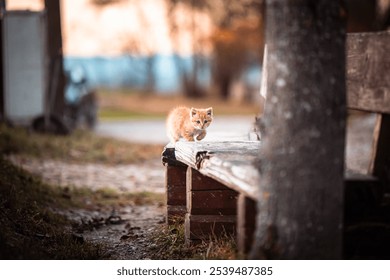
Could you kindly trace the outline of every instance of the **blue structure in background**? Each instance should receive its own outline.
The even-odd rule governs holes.
[[[154,87],[155,92],[163,94],[175,93],[181,91],[181,71],[185,71],[187,74],[191,74],[193,63],[193,57],[185,57],[174,55],[156,55],[151,57],[124,55],[115,57],[71,57],[73,56],[64,57],[64,68],[67,70],[80,66],[85,69],[85,73],[89,86],[97,88],[101,87],[115,89],[126,88],[143,89],[147,88],[148,80],[148,73],[153,75]],[[199,57],[199,64],[198,81],[201,86],[209,87],[211,80],[211,66],[209,58]],[[254,86],[258,83],[259,72],[260,67],[255,67],[251,66],[244,74],[244,81]]]

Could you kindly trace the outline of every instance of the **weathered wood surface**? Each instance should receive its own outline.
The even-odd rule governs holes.
[[[371,174],[378,178],[386,188],[388,193],[390,190],[390,114],[381,114],[377,119],[376,125],[374,131],[374,137],[373,152],[371,160],[370,169]]]
[[[241,193],[239,196],[237,206],[237,245],[238,249],[241,254],[245,254],[249,252],[253,244],[254,235],[257,210],[257,205],[256,201],[252,199],[247,197]]]
[[[193,168],[189,167],[187,171],[187,213],[198,215],[236,215],[237,211],[237,198],[238,194],[235,190],[230,189],[219,182],[209,177],[205,176]]]
[[[347,98],[348,107],[355,109],[381,113],[390,113],[390,31],[384,31],[386,32],[348,34],[347,39]]]
[[[165,183],[167,199],[167,215],[166,220],[168,224],[173,224],[180,220],[184,220],[186,212],[186,180],[187,166],[184,164],[176,160],[174,156],[174,148],[167,146],[164,150],[162,156],[162,161],[166,166]]]
[[[223,216],[215,215],[196,215],[186,214],[185,221],[185,230],[186,242],[190,243],[196,240],[207,240],[214,236],[221,236],[225,234],[228,236],[235,234],[236,226],[236,216],[227,215]]]
[[[224,184],[235,191],[242,192],[253,199],[257,198],[258,189],[260,178],[258,171],[253,165],[253,161],[257,158],[260,145],[260,141],[214,142],[186,142],[182,141],[176,143],[175,151],[175,155],[178,160],[197,170],[203,174],[212,178]]]

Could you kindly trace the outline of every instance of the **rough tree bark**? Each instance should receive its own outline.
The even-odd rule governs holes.
[[[345,20],[340,13],[339,0],[268,0],[266,11],[266,36],[269,57],[268,66],[268,92],[262,126],[264,126],[263,139],[258,165],[261,175],[261,180],[256,235],[256,240],[251,253],[251,258],[296,259],[336,259],[341,258],[343,202],[343,175],[346,107],[345,66]]]

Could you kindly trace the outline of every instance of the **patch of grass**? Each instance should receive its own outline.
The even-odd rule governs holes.
[[[55,213],[52,209],[58,206],[60,201],[64,200],[60,189],[44,184],[39,180],[28,173],[14,166],[4,159],[0,158],[0,259],[98,259],[102,258],[102,247],[79,239],[70,230],[70,223],[65,216]]]
[[[95,190],[92,190],[88,188],[73,188],[67,187],[63,189],[62,196],[69,199],[64,206],[69,207],[83,208],[89,210],[98,210],[102,208],[108,208],[110,209],[125,206],[133,206],[157,204],[162,206],[165,202],[165,196],[164,194],[148,192],[127,192],[123,193],[111,188],[107,188]]]
[[[198,99],[191,99],[178,95],[170,95],[166,96],[142,93],[138,93],[133,91],[117,90],[98,90],[98,96],[101,112],[99,115],[102,120],[109,120],[115,118],[158,118],[165,117],[172,108],[181,105],[192,107],[202,108],[213,107],[215,116],[224,115],[257,115],[260,111],[261,105],[254,102],[250,103],[239,103],[232,101],[228,101],[213,97]]]
[[[185,232],[183,222],[177,222],[176,224],[168,226],[164,225],[155,232],[153,238],[153,243],[155,244],[154,255],[158,256],[158,259],[203,259],[226,260],[231,260],[240,258],[237,252],[237,250],[234,236],[225,235],[217,237],[212,235],[207,239],[202,240],[199,244],[191,245],[189,246],[185,244]]]
[[[111,108],[100,108],[98,116],[100,120],[108,121],[113,120],[136,120],[143,119],[141,120],[150,119],[160,119],[164,118],[164,114],[152,113],[146,113],[128,110]]]
[[[159,157],[163,148],[162,145],[135,144],[105,137],[98,136],[89,131],[79,130],[68,136],[59,136],[33,133],[24,128],[10,128],[3,124],[0,124],[0,154],[21,154],[41,158],[59,159],[67,161],[76,161],[80,163],[90,162],[111,164],[126,163],[132,163],[147,159]]]

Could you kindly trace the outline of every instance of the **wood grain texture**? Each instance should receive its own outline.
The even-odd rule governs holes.
[[[185,233],[186,241],[193,240],[209,240],[212,236],[234,235],[236,228],[236,215],[232,216],[206,215],[196,215],[186,214],[185,219]]]
[[[257,205],[256,201],[244,195],[245,194],[240,194],[238,199],[237,214],[237,242],[238,250],[242,255],[247,254],[250,250],[252,246],[254,238],[255,226],[257,211]]]
[[[168,225],[174,224],[178,222],[179,221],[183,222],[186,212],[186,206],[180,205],[167,205],[167,221]]]
[[[382,183],[382,185],[386,187],[386,191],[389,192],[390,190],[390,114],[381,114],[377,119],[376,125],[374,130],[373,149],[373,154],[371,159],[370,170],[371,174],[378,178]]]
[[[347,39],[347,103],[349,108],[380,113],[390,113],[390,30],[383,32],[377,32],[348,34]]]
[[[186,212],[186,175],[187,167],[176,164],[175,165],[167,164],[165,168],[166,168],[165,182],[167,205],[167,215],[166,220],[168,224],[172,224],[176,222],[180,218],[184,221],[184,216]]]
[[[197,170],[204,175],[208,176],[221,183],[238,192],[244,192],[246,195],[255,199],[257,198],[258,188],[260,181],[259,173],[252,163],[257,157],[260,147],[260,141],[240,141],[230,142],[226,141],[216,142],[183,142],[176,142],[175,155],[178,160]]]
[[[232,190],[213,190],[209,191],[187,191],[187,213],[198,215],[236,215],[237,211],[237,199],[238,193]]]
[[[187,188],[188,190],[197,191],[202,191],[223,190],[232,190],[223,184],[218,181],[214,180],[214,179],[204,175],[198,171],[191,167],[188,167],[187,172]]]

